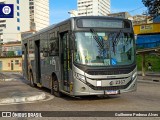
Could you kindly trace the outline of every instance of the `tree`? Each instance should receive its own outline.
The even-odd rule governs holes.
[[[153,16],[153,19],[160,15],[160,0],[142,0],[143,4],[148,8],[148,15],[149,13],[152,18]]]

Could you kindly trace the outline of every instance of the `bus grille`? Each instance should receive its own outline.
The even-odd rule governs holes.
[[[114,69],[116,68],[101,69],[95,70],[96,69],[92,70],[94,69],[89,69],[85,71],[87,74],[92,75],[114,75],[123,74],[127,74],[131,72],[135,69],[136,65],[134,65],[128,68],[120,68]]]
[[[132,80],[130,80],[126,85],[118,86],[113,86],[101,87],[93,86],[92,84],[88,83],[87,84],[88,86],[94,90],[115,90],[126,89],[132,82]]]
[[[87,71],[86,73],[90,74],[91,75],[112,75],[123,74],[127,74],[131,71],[125,70],[120,70],[122,71],[117,70],[109,71],[103,71],[97,70],[99,71]]]

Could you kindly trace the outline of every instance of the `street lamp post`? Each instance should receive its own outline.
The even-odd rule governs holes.
[[[77,12],[76,10],[72,10],[67,13],[72,15],[70,16],[72,17],[76,17],[78,13]]]

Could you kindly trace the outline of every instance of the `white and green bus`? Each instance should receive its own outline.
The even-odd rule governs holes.
[[[60,97],[61,93],[73,96],[98,95],[121,94],[119,93],[135,91],[137,86],[137,70],[135,58],[135,43],[134,34],[131,21],[124,19],[108,17],[92,16],[84,16],[82,17],[75,17],[54,25],[48,27],[38,32],[23,39],[22,43],[23,49],[22,53],[23,65],[23,73],[24,77],[30,81],[31,86],[35,86],[44,87],[51,89],[51,93]]]

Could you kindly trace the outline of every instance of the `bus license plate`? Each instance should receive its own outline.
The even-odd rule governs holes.
[[[115,94],[119,94],[120,93],[119,90],[109,90],[105,91],[105,94],[114,95]]]

